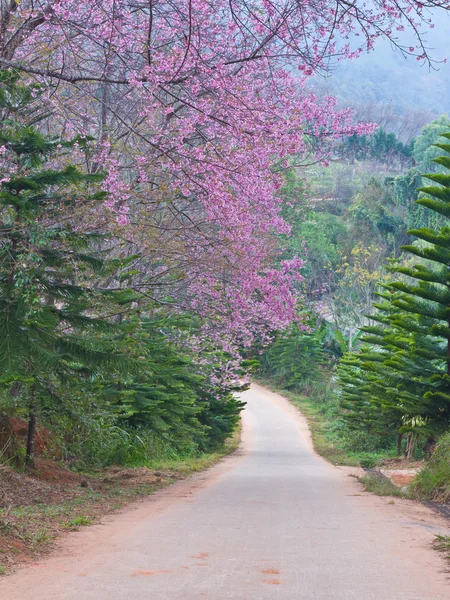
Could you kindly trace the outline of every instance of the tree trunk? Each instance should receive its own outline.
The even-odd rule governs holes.
[[[17,438],[12,428],[8,414],[0,413],[0,458],[2,462],[7,462],[12,461],[19,466],[18,459],[18,449]]]
[[[426,459],[428,460],[434,451],[436,446],[436,439],[432,436],[430,436],[427,440],[424,446],[424,450],[425,458]]]
[[[410,462],[414,454],[416,446],[417,440],[417,436],[413,433],[409,433],[407,437],[407,439],[405,451],[405,457],[408,462]]]
[[[27,435],[26,452],[25,462],[27,466],[34,467],[35,449],[36,420],[35,408],[34,395],[34,386],[32,386],[30,390],[29,415]]]
[[[402,448],[403,434],[398,434],[397,439],[397,455],[400,456],[402,452]]]

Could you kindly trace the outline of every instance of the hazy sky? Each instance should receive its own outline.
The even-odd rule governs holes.
[[[327,79],[319,78],[315,82],[320,88],[340,97],[344,104],[379,103],[389,103],[402,113],[409,108],[426,110],[435,114],[450,113],[450,15],[442,11],[437,15],[435,29],[428,29],[423,37],[432,57],[439,62],[448,57],[448,64],[437,64],[430,70],[429,66],[418,61],[413,57],[404,58],[400,51],[392,47],[389,41],[379,40],[373,51],[353,61],[344,61],[335,66]],[[406,46],[415,45],[410,34],[399,34]]]

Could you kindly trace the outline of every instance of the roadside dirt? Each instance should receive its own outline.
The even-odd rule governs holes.
[[[415,462],[408,461],[403,458],[395,458],[383,461],[383,462],[379,470],[382,474],[390,479],[393,484],[401,488],[406,488],[414,479],[424,465],[424,461],[413,461]]]
[[[184,478],[183,474],[171,471],[157,471],[145,468],[128,468],[112,467],[104,470],[97,476],[87,476],[70,471],[54,461],[39,458],[36,462],[36,468],[25,473],[20,473],[4,466],[0,466],[0,571],[9,571],[19,564],[27,562],[51,550],[55,539],[64,533],[95,522],[102,516],[118,509],[128,502],[147,495],[167,485],[175,480]]]

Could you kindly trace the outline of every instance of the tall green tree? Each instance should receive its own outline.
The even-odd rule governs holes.
[[[411,266],[396,266],[391,269],[397,276],[380,296],[382,301],[376,305],[377,313],[371,317],[377,325],[364,328],[366,347],[357,354],[345,359],[341,371],[341,380],[343,387],[343,406],[349,411],[346,419],[355,426],[377,429],[396,429],[400,434],[409,433],[410,440],[417,436],[430,439],[450,428],[450,226],[444,225],[438,229],[422,228],[408,232],[419,241],[403,247],[403,251],[421,260]],[[423,176],[433,184],[420,189],[423,195],[416,201],[419,205],[444,217],[447,224],[450,214],[450,143],[439,143],[434,146],[448,154],[432,159],[447,173],[433,173]],[[450,132],[440,136],[450,141]]]
[[[325,361],[323,346],[326,330],[322,327],[316,327],[311,319],[311,331],[304,331],[296,324],[286,331],[279,334],[273,343],[262,355],[260,361],[260,371],[262,375],[270,378],[287,389],[306,390],[312,383],[323,380],[322,367]]]
[[[40,117],[34,108],[39,89],[23,85],[14,74],[1,72],[0,112],[2,116],[0,134],[0,381],[5,386],[14,385],[26,399],[28,413],[27,462],[33,463],[36,420],[43,397],[53,396],[54,380],[86,376],[96,368],[117,366],[120,360],[112,344],[95,338],[90,332],[102,328],[110,328],[112,324],[96,317],[95,306],[101,295],[86,283],[88,277],[104,267],[104,262],[92,253],[92,236],[77,231],[67,214],[76,204],[94,196],[102,175],[86,175],[72,165],[60,165],[61,148],[69,150],[83,140],[63,142],[40,132],[35,126]]]

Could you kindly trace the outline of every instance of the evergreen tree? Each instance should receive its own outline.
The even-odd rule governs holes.
[[[103,439],[102,422],[116,442],[125,461],[128,450],[122,441],[161,438],[172,450],[209,451],[217,448],[232,434],[244,404],[232,394],[244,388],[239,381],[245,370],[238,360],[202,343],[202,357],[189,343],[190,337],[199,333],[200,324],[190,316],[168,316],[163,309],[145,303],[142,296],[125,287],[135,272],[127,267],[136,257],[112,260],[103,233],[87,234],[73,216],[78,205],[103,203],[104,194],[98,191],[103,174],[89,175],[67,162],[67,153],[90,142],[79,139],[64,141],[42,133],[36,126],[44,116],[39,109],[39,88],[23,85],[15,74],[0,71],[0,387],[14,414],[28,418],[26,462],[33,465],[36,427],[39,419],[59,434],[68,448],[72,442],[80,452],[80,430],[85,437],[90,425]],[[115,459],[114,443],[107,443],[98,465]],[[92,441],[86,455],[93,459],[101,444]],[[226,386],[220,374],[221,369],[232,374]],[[119,285],[110,290],[106,278],[118,281]],[[8,420],[0,413],[1,426]]]
[[[174,447],[182,447],[191,443],[193,438],[203,441],[207,434],[197,418],[203,407],[199,401],[198,390],[204,379],[199,373],[193,358],[187,347],[180,344],[180,339],[185,333],[184,329],[190,325],[184,318],[156,315],[152,318],[132,318],[123,324],[124,333],[121,340],[117,341],[124,352],[139,359],[143,365],[139,373],[129,373],[121,378],[119,386],[113,380],[107,387],[107,395],[117,407],[120,421],[133,429],[146,428],[166,439],[172,439]]]
[[[268,376],[287,389],[305,390],[312,383],[323,379],[321,367],[324,363],[323,346],[322,346],[326,331],[322,328],[310,331],[302,331],[298,325],[293,325],[288,331],[281,333],[270,347],[261,355],[260,368],[262,376]],[[312,320],[309,324],[314,328]]]
[[[347,421],[354,426],[382,432],[394,429],[401,435],[406,432],[410,435],[407,455],[411,455],[414,441],[418,436],[429,440],[450,427],[450,227],[446,225],[438,229],[422,228],[408,232],[421,242],[403,247],[404,251],[422,260],[412,266],[396,266],[391,269],[399,277],[386,286],[386,293],[380,294],[382,301],[376,305],[377,313],[370,316],[377,324],[364,328],[366,346],[358,354],[346,357],[341,368],[341,380],[343,387],[343,406],[348,410]],[[418,204],[448,219],[450,215],[450,174],[433,173],[423,176],[434,184],[420,189],[424,195],[417,200]],[[450,170],[450,156],[441,156],[433,160],[446,170]],[[450,144],[442,143],[434,146],[450,154]],[[450,132],[442,137],[450,141]]]
[[[39,90],[21,84],[13,73],[1,73],[0,111],[2,116],[0,135],[0,361],[1,384],[20,389],[28,407],[27,462],[33,463],[36,418],[45,398],[55,396],[54,382],[73,377],[87,376],[98,367],[114,367],[122,361],[111,345],[88,334],[94,330],[112,327],[109,323],[94,316],[99,294],[79,278],[83,270],[89,275],[103,268],[103,261],[91,254],[92,236],[77,232],[70,224],[67,214],[71,207],[95,193],[95,184],[101,180],[102,175],[86,175],[72,165],[58,167],[60,148],[70,149],[82,140],[62,142],[38,131],[35,126],[39,116],[34,107]]]

